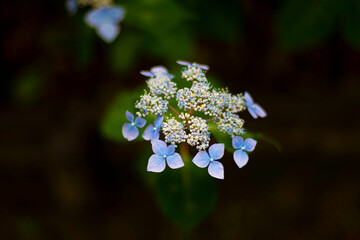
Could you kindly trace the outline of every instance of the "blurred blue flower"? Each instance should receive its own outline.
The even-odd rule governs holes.
[[[241,137],[233,137],[232,140],[232,144],[235,149],[239,149],[234,152],[234,159],[239,168],[245,166],[248,161],[249,158],[247,153],[245,152],[252,152],[254,149],[257,143],[257,141],[253,139],[249,138],[248,138],[244,141],[245,140]]]
[[[76,11],[77,13],[78,8],[78,4],[76,0],[66,0],[65,5],[66,8],[70,15],[75,15]]]
[[[133,140],[138,136],[139,132],[140,131],[136,128],[139,127],[141,128],[145,126],[146,122],[146,120],[140,117],[138,117],[135,119],[133,114],[131,112],[127,111],[126,114],[127,119],[132,123],[126,123],[123,125],[122,132],[124,137],[129,141]]]
[[[248,92],[245,92],[244,97],[245,100],[248,108],[249,113],[251,114],[254,119],[259,118],[257,117],[262,117],[262,118],[267,116],[267,115],[264,109],[259,105],[255,103],[254,102],[251,96]]]
[[[156,140],[152,142],[152,148],[155,154],[152,155],[149,160],[147,168],[147,171],[152,172],[161,172],[165,169],[166,165],[166,161],[170,168],[175,169],[179,168],[184,166],[184,164],[180,155],[180,154],[175,152],[175,147],[176,146],[172,145],[167,146],[167,145],[164,141],[160,140]]]
[[[223,143],[219,143],[217,144],[213,144],[213,145],[209,147],[209,154],[205,151],[201,151],[197,153],[193,160],[194,164],[198,166],[199,167],[204,168],[208,166],[208,171],[211,176],[215,178],[222,179],[224,179],[224,171],[223,164],[218,161],[214,161],[222,158],[224,154],[224,145]]]
[[[149,124],[149,125],[144,132],[143,135],[142,135],[145,140],[152,140],[150,141],[158,140],[159,138],[159,133],[161,125],[163,121],[163,117],[162,115],[158,115],[155,120],[154,122],[154,126],[153,124]]]
[[[165,67],[161,66],[155,66],[150,69],[150,71],[140,71],[140,75],[141,74],[144,76],[151,77],[155,77],[162,74],[166,74],[167,75],[171,77],[169,78],[174,78],[174,76],[168,73],[167,69]]]
[[[98,35],[105,41],[109,43],[113,41],[116,38],[120,31],[120,27],[118,23],[123,20],[125,13],[125,9],[121,7],[116,6],[109,7],[105,6],[90,11],[86,14],[85,18],[85,22],[90,26],[96,28]]]

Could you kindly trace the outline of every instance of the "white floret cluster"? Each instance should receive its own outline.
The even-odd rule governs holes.
[[[189,133],[187,136],[187,143],[192,146],[196,146],[196,148],[200,151],[207,149],[209,145],[210,140],[210,136],[209,127],[206,121],[207,120],[201,119],[203,118],[191,116],[189,120],[188,121],[189,129]]]
[[[162,95],[167,99],[173,98],[177,91],[176,84],[175,82],[171,81],[172,77],[168,74],[160,72],[153,77],[150,78],[147,82],[147,84],[150,90],[150,93],[154,95]]]
[[[184,68],[182,72],[182,78],[186,79],[187,81],[191,81],[195,80],[200,81],[207,81],[205,74],[206,73],[204,69],[201,68],[198,64],[194,63]]]
[[[183,124],[175,119],[174,117],[167,119],[167,121],[163,122],[162,125],[162,129],[163,133],[165,136],[165,142],[172,144],[175,144],[173,145],[186,141],[187,135]]]
[[[162,115],[166,113],[168,109],[168,101],[163,99],[162,97],[154,95],[150,93],[150,94],[145,91],[144,95],[141,96],[139,101],[136,102],[135,107],[141,110],[137,112],[137,115],[140,116],[144,117],[150,114],[158,115]]]

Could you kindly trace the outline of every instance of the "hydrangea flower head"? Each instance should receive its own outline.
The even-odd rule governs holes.
[[[141,128],[145,126],[146,122],[146,120],[140,117],[135,118],[133,114],[131,112],[127,111],[126,114],[127,119],[131,122],[129,123],[125,123],[122,130],[124,137],[129,141],[133,140],[139,135],[139,131],[137,127]]]
[[[221,89],[214,88],[207,79],[206,74],[209,67],[201,64],[178,61],[179,64],[183,66],[181,79],[177,79],[162,66],[156,66],[147,71],[141,71],[142,75],[148,78],[146,82],[148,87],[136,102],[134,107],[138,109],[137,116],[141,119],[150,115],[157,116],[153,124],[149,124],[142,135],[145,140],[151,140],[154,155],[150,157],[147,170],[153,172],[162,172],[166,166],[166,162],[173,169],[185,166],[179,153],[175,153],[175,149],[180,144],[195,148],[198,152],[193,159],[192,163],[201,168],[208,167],[209,176],[220,179],[224,179],[224,167],[218,160],[223,157],[225,148],[224,143],[216,143],[211,145],[213,131],[221,132],[233,140],[233,146],[236,150],[234,154],[235,163],[242,168],[248,160],[247,152],[253,151],[257,142],[249,138],[244,141],[241,136],[244,132],[244,121],[239,114],[247,109],[251,112],[256,112],[257,116],[265,117],[258,109],[263,109],[253,102],[249,94],[245,93],[231,94],[227,88]],[[123,133],[128,140],[133,139],[139,134],[136,123],[136,119],[132,116],[127,118],[131,123],[124,124]],[[191,86],[178,89],[176,81],[189,81]]]
[[[125,9],[119,6],[104,6],[94,9],[93,9],[85,15],[85,21],[89,26],[94,27],[97,31],[98,35],[106,42],[110,43],[116,38],[120,31],[120,26],[117,24],[122,21],[125,15]]]
[[[220,143],[222,144],[213,144],[213,145],[209,147],[209,154],[205,151],[201,151],[196,154],[193,160],[193,163],[199,167],[203,168],[208,167],[208,170],[209,174],[215,178],[222,179],[224,179],[224,169],[222,164],[218,161],[215,161],[222,158],[224,154],[224,144]]]
[[[254,150],[257,143],[257,141],[253,139],[249,138],[248,138],[244,141],[245,140],[241,137],[233,137],[232,142],[233,147],[238,150],[235,151],[233,155],[234,155],[234,159],[239,168],[241,168],[247,164],[249,158],[247,153],[245,152],[251,152]]]
[[[166,165],[166,161],[170,168],[175,169],[180,168],[184,166],[184,164],[180,155],[180,154],[175,152],[175,147],[176,146],[172,145],[167,146],[167,145],[164,141],[160,140],[156,140],[152,142],[152,147],[154,154],[150,158],[148,162],[147,170],[151,172],[161,172],[165,169]]]

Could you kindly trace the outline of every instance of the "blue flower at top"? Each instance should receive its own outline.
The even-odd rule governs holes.
[[[78,8],[78,4],[76,0],[66,0],[65,5],[66,8],[70,15],[75,15],[76,11],[77,13]]]
[[[141,128],[145,126],[146,122],[146,120],[140,117],[138,117],[135,119],[133,114],[131,112],[127,111],[126,114],[127,119],[132,123],[125,123],[123,126],[122,131],[123,135],[128,141],[132,141],[133,140],[138,136],[139,132],[140,131],[136,128],[139,127]]]
[[[155,173],[161,172],[165,169],[166,165],[166,161],[170,168],[175,169],[179,168],[184,166],[184,164],[180,154],[175,152],[175,147],[176,146],[172,145],[167,146],[167,145],[164,141],[160,140],[156,140],[152,142],[152,148],[155,154],[153,154],[150,158],[148,162],[147,171],[152,172],[157,172]]]
[[[248,92],[245,92],[244,97],[245,100],[248,108],[249,113],[251,114],[254,119],[258,119],[256,118],[261,117],[263,118],[267,116],[267,115],[264,109],[259,105],[255,103],[254,102],[251,96]]]
[[[241,137],[233,137],[232,140],[232,144],[235,149],[239,149],[240,150],[236,150],[233,155],[234,157],[234,159],[239,168],[245,166],[248,161],[249,158],[247,153],[245,152],[252,152],[254,149],[257,143],[257,141],[253,139],[249,138],[248,138],[244,141],[245,140]]]
[[[156,77],[157,75],[166,74],[172,78],[174,78],[174,76],[168,73],[167,69],[165,67],[161,66],[155,66],[150,69],[150,71],[140,71],[140,74],[144,75],[142,76],[152,77]]]
[[[123,20],[125,13],[125,9],[121,7],[117,6],[108,7],[104,6],[99,8],[91,10],[86,14],[85,18],[85,22],[90,26],[96,28],[98,35],[105,41],[109,43],[113,41],[117,36],[119,34],[120,30],[118,23]]]
[[[189,66],[193,65],[207,71],[208,69],[209,71],[209,66],[195,63],[192,64],[188,62],[179,60],[180,61],[177,61],[178,64],[189,67]]]
[[[222,158],[224,154],[224,146],[223,142],[218,144],[213,144],[213,145],[209,147],[209,154],[205,151],[201,151],[196,154],[193,160],[193,163],[199,167],[204,168],[208,166],[208,171],[211,176],[215,178],[222,179],[224,179],[224,169],[222,164],[218,161],[215,161]]]
[[[143,135],[142,135],[145,140],[152,140],[150,141],[158,140],[159,138],[159,133],[161,125],[163,121],[163,117],[162,115],[158,115],[155,120],[154,122],[154,126],[153,124],[149,124],[149,125],[144,132]]]

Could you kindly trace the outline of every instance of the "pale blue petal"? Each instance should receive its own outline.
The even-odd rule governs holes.
[[[162,156],[166,155],[167,151],[167,145],[164,141],[160,140],[155,140],[157,141],[152,141],[152,148],[154,153],[158,155]]]
[[[238,149],[242,148],[244,145],[244,141],[242,137],[236,136],[237,137],[233,137],[232,140],[232,144],[233,148]]]
[[[251,107],[252,109],[258,116],[263,118],[267,116],[266,112],[265,111],[261,106],[257,104],[253,104]]]
[[[102,9],[91,9],[85,16],[85,21],[89,26],[96,27],[101,25],[103,17]]]
[[[145,140],[151,140],[155,132],[154,127],[151,123],[145,130],[142,136]]]
[[[198,67],[203,69],[207,71],[208,69],[209,71],[209,66],[200,64],[196,64]]]
[[[146,122],[146,120],[140,117],[137,117],[134,122],[136,126],[137,126],[141,128],[145,126]]]
[[[154,123],[156,129],[160,129],[160,127],[163,121],[163,115],[158,115],[155,120]]]
[[[111,23],[104,23],[97,27],[97,32],[100,37],[106,42],[109,43],[115,40],[120,31],[120,29],[118,25]]]
[[[207,152],[205,151],[201,151],[199,152],[195,155],[195,156],[192,161],[193,161],[194,164],[201,168],[207,167],[208,166],[210,162],[210,158]]]
[[[209,164],[208,171],[209,173],[212,177],[220,179],[224,179],[224,169],[222,163],[221,163],[217,161],[213,161]]]
[[[141,74],[144,76],[150,77],[154,77],[156,75],[148,71],[140,71],[140,75]]]
[[[211,146],[210,146],[209,150],[209,154],[210,158],[214,159],[212,160],[217,160],[222,158],[224,154],[224,144],[222,143],[217,143],[219,144],[214,144]]]
[[[233,157],[234,155],[234,159],[239,168],[243,167],[244,166],[245,166],[248,161],[248,156],[246,152],[242,150],[237,150],[236,152],[235,150]]]
[[[176,169],[184,166],[184,163],[179,153],[175,153],[171,155],[166,157],[166,160],[169,167],[173,169]]]
[[[138,136],[139,132],[139,131],[136,126],[133,125],[129,123],[125,123],[123,126],[122,131],[124,137],[130,141],[135,139]]]
[[[175,145],[172,145],[172,144],[168,146],[166,151],[166,155],[168,156],[172,155],[175,151]]]
[[[135,119],[133,114],[131,112],[127,111],[126,112],[126,117],[130,122],[134,122],[134,118]]]
[[[165,158],[161,156],[154,154],[150,157],[150,158],[148,162],[147,171],[152,172],[162,172],[165,168],[166,167]]]
[[[106,16],[110,22],[111,21],[113,23],[118,23],[124,19],[125,15],[125,9],[121,7],[117,6],[113,6],[115,7],[107,8],[106,11]]]
[[[152,142],[160,139],[159,138],[160,135],[158,131],[155,131],[151,139],[151,143]]]
[[[254,101],[253,100],[251,96],[248,92],[245,92],[244,94],[244,98],[247,104],[248,105],[252,105]]]
[[[254,150],[257,143],[257,141],[253,139],[249,138],[247,138],[244,143],[244,149],[249,152],[252,152]]]
[[[158,73],[168,73],[167,69],[165,67],[161,66],[154,66],[156,67],[152,67],[150,70],[151,72],[155,74]]]
[[[254,119],[257,119],[258,117],[254,110],[253,110],[252,106],[249,106],[248,109],[249,113],[251,114]]]
[[[179,60],[179,61],[176,62],[179,64],[185,66],[187,66],[192,65],[188,62]]]

